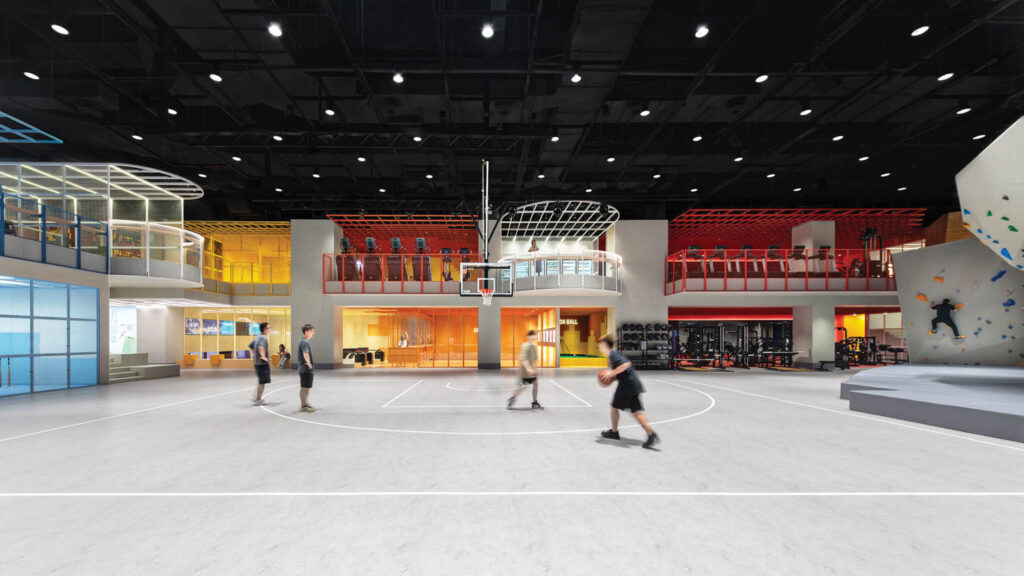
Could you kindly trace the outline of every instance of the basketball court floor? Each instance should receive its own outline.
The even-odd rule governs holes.
[[[296,374],[275,370],[267,407],[251,407],[253,376],[246,372],[190,371],[183,377],[5,399],[0,406],[0,566],[5,574],[560,574],[1019,574],[1024,562],[1024,445],[851,412],[838,396],[843,373],[737,373],[642,372],[649,416],[663,439],[660,450],[644,450],[642,431],[624,414],[621,442],[600,440],[597,433],[608,425],[610,390],[597,387],[594,369],[544,371],[540,398],[545,410],[504,409],[515,373],[430,370],[320,371],[310,399],[317,412],[299,413]]]

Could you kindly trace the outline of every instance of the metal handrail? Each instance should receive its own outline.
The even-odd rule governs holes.
[[[76,250],[75,268],[82,269],[82,253],[95,254],[104,257],[104,268],[101,273],[109,273],[109,227],[105,223],[81,217],[76,213],[47,205],[35,199],[3,192],[0,185],[0,221],[3,225],[3,234],[0,234],[0,256],[19,257],[8,253],[5,236],[11,236],[40,243],[40,262],[67,267],[64,263],[54,262],[47,258],[47,245]],[[98,244],[85,246],[85,237]]]

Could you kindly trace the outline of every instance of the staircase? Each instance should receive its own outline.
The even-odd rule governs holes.
[[[116,383],[129,382],[143,380],[143,377],[140,375],[137,367],[129,366],[123,366],[111,365],[109,372],[109,383]]]
[[[180,376],[180,367],[176,364],[149,364],[148,353],[141,354],[111,354],[109,358],[109,383],[121,383]]]

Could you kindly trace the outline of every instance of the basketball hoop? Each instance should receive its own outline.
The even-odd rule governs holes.
[[[494,294],[495,290],[494,288],[481,288],[480,293],[482,300],[483,306],[491,306],[492,298]]]

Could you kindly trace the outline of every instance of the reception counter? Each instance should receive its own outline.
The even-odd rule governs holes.
[[[385,358],[388,363],[392,365],[407,365],[418,366],[421,352],[424,347],[420,346],[410,346],[408,347],[392,347],[386,348],[386,354]]]

